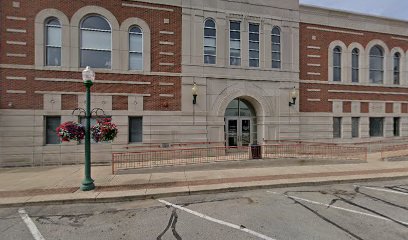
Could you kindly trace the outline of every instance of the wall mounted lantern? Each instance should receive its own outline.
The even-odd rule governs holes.
[[[198,88],[196,83],[194,82],[192,89],[193,100],[193,104],[196,104],[196,100],[198,93]]]
[[[292,91],[290,92],[290,96],[292,100],[292,102],[289,102],[289,107],[296,104],[296,100],[298,96],[298,93],[295,87],[294,87]]]

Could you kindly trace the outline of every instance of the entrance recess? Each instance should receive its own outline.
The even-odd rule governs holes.
[[[256,143],[257,136],[256,119],[256,115],[253,107],[246,99],[236,98],[229,104],[226,110],[225,115],[225,138],[226,146],[232,147],[239,146],[248,146]]]

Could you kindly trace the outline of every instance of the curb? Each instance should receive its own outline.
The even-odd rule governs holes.
[[[353,183],[357,182],[380,181],[407,179],[408,175],[403,176],[380,177],[366,178],[344,179],[314,181],[309,181],[290,183],[263,184],[250,186],[243,186],[223,188],[218,188],[201,190],[191,191],[182,191],[165,193],[161,193],[138,195],[133,195],[113,197],[99,198],[68,199],[62,200],[49,200],[33,202],[13,203],[0,204],[0,208],[6,208],[21,207],[32,206],[55,205],[69,204],[92,203],[103,203],[120,202],[142,200],[163,198],[179,196],[184,196],[206,194],[210,194],[245,191],[252,190],[272,188],[300,187],[303,186],[317,186],[335,184]]]

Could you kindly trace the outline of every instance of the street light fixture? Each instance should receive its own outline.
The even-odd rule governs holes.
[[[295,87],[294,87],[292,91],[290,92],[290,96],[292,100],[292,102],[289,102],[289,107],[296,104],[296,100],[298,96],[298,93]]]
[[[192,89],[193,100],[193,104],[196,104],[196,100],[198,93],[198,88],[196,83],[194,82]]]
[[[83,191],[87,191],[95,189],[94,181],[91,177],[91,154],[90,129],[91,111],[90,106],[91,104],[90,89],[95,79],[95,74],[93,70],[88,66],[82,71],[82,76],[83,82],[86,88],[86,109],[85,116],[86,120],[85,135],[85,176],[82,182],[80,189]]]

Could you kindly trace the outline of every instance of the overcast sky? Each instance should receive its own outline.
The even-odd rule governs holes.
[[[315,5],[325,7],[338,9],[364,13],[399,19],[408,20],[408,0],[300,0],[300,3],[303,4]]]

